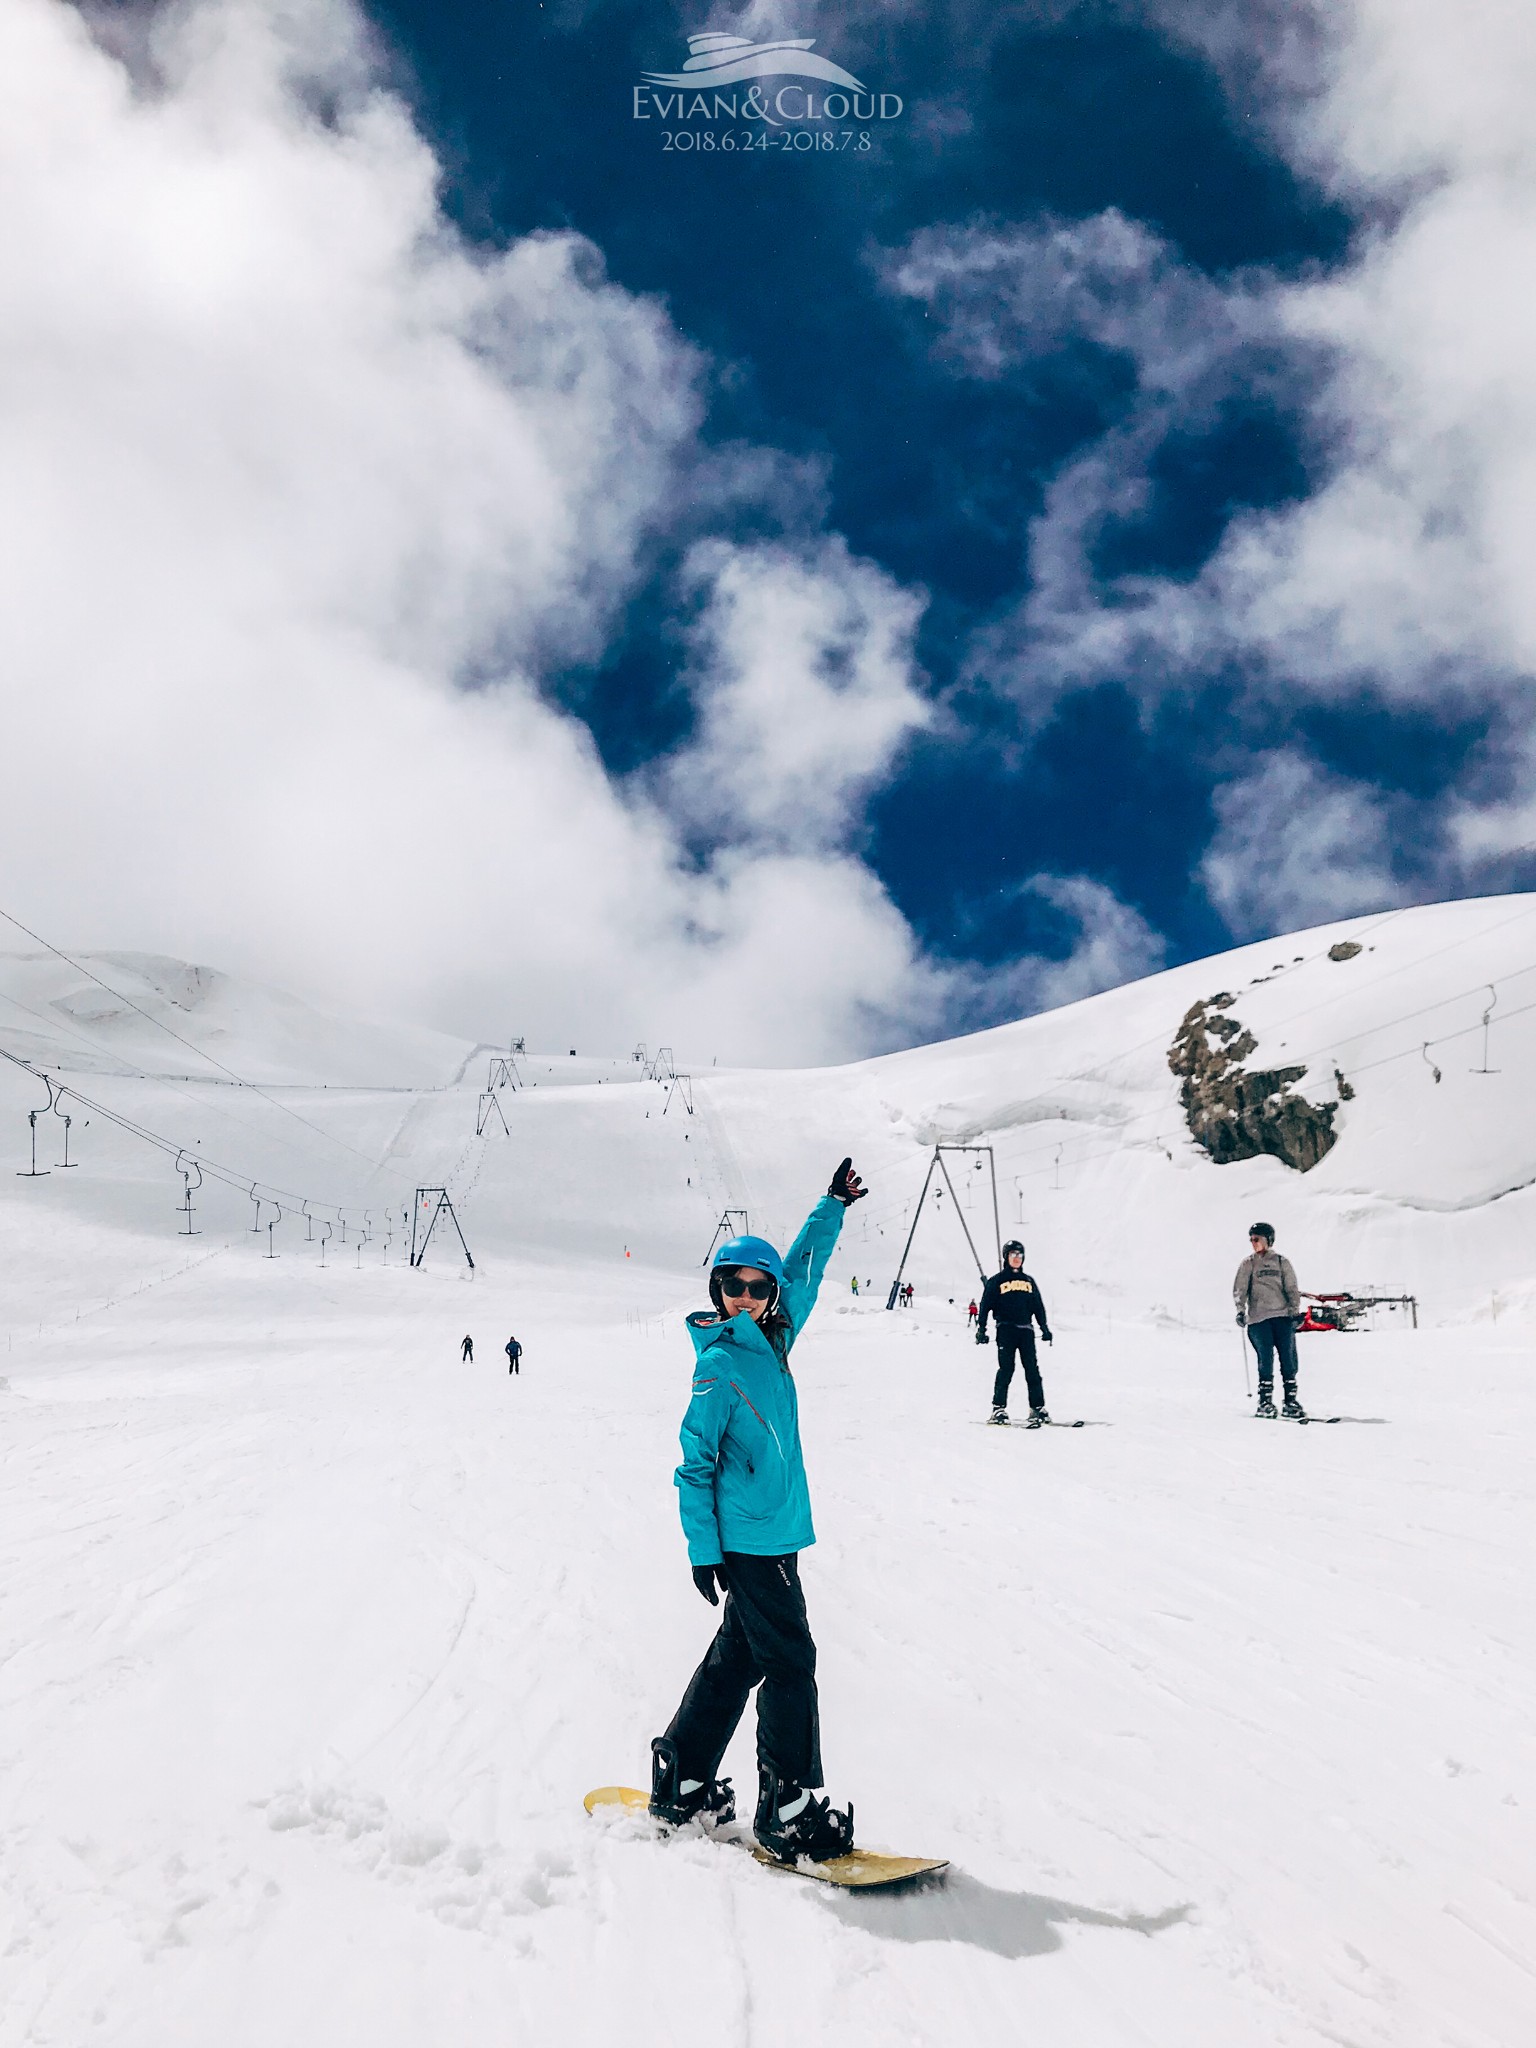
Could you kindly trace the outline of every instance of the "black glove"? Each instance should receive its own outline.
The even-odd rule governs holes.
[[[843,1159],[833,1176],[827,1191],[830,1196],[849,1206],[867,1194],[868,1190],[861,1185],[860,1177],[852,1170],[851,1156]]]
[[[1053,1343],[1053,1339],[1052,1334],[1049,1329],[1042,1328],[1041,1332],[1041,1336],[1044,1343],[1049,1344]]]
[[[1236,1320],[1237,1326],[1241,1328],[1245,1326],[1246,1320],[1245,1314],[1239,1310],[1236,1315]]]
[[[975,1340],[978,1346],[985,1345],[988,1341],[986,1332],[982,1329],[978,1327]]]
[[[728,1592],[728,1582],[723,1564],[693,1566],[691,1570],[694,1584],[701,1595],[713,1606],[719,1604],[715,1588],[717,1580],[721,1594]]]

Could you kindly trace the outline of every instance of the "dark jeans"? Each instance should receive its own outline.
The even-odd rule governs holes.
[[[1259,1386],[1272,1388],[1274,1375],[1274,1356],[1278,1350],[1283,1381],[1287,1384],[1295,1383],[1298,1367],[1294,1320],[1291,1316],[1281,1316],[1250,1323],[1246,1332],[1257,1356]]]
[[[509,1360],[509,1374],[519,1374],[521,1352],[508,1352]]]
[[[999,1324],[997,1328],[998,1369],[994,1384],[993,1407],[1006,1408],[1008,1393],[1015,1369],[1015,1355],[1024,1370],[1031,1409],[1045,1406],[1043,1386],[1037,1363],[1035,1333],[1031,1326],[1011,1326]]]
[[[773,1558],[728,1552],[722,1561],[729,1584],[721,1624],[666,1733],[677,1749],[680,1778],[714,1779],[753,1687],[758,1686],[757,1761],[786,1782],[815,1789],[823,1784],[814,1642],[810,1635],[796,1554]]]

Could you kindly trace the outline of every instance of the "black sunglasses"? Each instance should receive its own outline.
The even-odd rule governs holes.
[[[747,1296],[756,1301],[767,1301],[774,1291],[775,1283],[770,1277],[747,1282],[736,1275],[721,1275],[721,1293],[736,1298]]]

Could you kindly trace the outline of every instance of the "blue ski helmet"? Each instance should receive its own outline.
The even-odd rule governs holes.
[[[712,1272],[724,1267],[751,1267],[764,1271],[782,1288],[784,1277],[781,1256],[770,1243],[761,1237],[746,1235],[726,1240],[718,1248],[711,1263]]]

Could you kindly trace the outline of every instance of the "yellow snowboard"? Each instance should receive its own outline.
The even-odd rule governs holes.
[[[849,1889],[874,1889],[900,1885],[947,1870],[948,1860],[892,1856],[856,1849],[846,1855],[819,1863],[806,1859],[794,1864],[784,1864],[753,1840],[725,1837],[748,1849],[758,1863]],[[634,1787],[606,1786],[588,1792],[583,1803],[589,1815],[600,1807],[616,1806],[644,1812],[648,1806],[648,1794]]]

